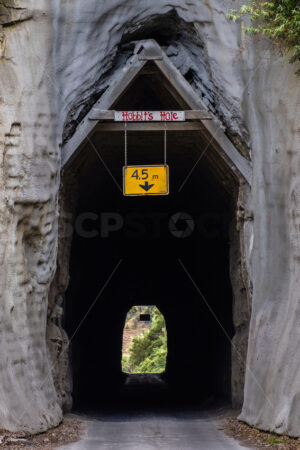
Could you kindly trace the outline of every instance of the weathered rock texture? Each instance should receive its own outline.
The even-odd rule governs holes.
[[[300,240],[299,204],[300,144],[300,79],[295,76],[295,67],[287,65],[279,58],[266,51],[252,52],[248,61],[250,75],[247,98],[248,124],[252,140],[253,164],[252,204],[254,213],[253,248],[251,263],[253,286],[252,315],[250,330],[244,405],[241,418],[251,424],[260,428],[296,436],[300,436],[300,358],[298,349],[300,341],[300,277]]]
[[[59,158],[57,141],[64,142],[72,135],[79,121],[108,86],[117,71],[133,51],[134,41],[154,37],[164,48],[170,58],[197,91],[212,112],[220,118],[238,149],[253,161],[253,183],[251,189],[244,187],[240,194],[239,210],[239,229],[240,249],[233,249],[231,269],[233,284],[240,287],[241,293],[234,301],[239,302],[234,319],[237,332],[235,343],[240,342],[241,348],[246,346],[247,323],[252,293],[252,314],[248,352],[244,405],[241,417],[250,424],[266,429],[300,436],[300,355],[297,351],[300,341],[300,285],[300,209],[299,103],[299,79],[294,75],[295,67],[291,66],[264,42],[248,40],[241,31],[241,25],[227,22],[225,14],[233,5],[230,0],[169,0],[112,0],[108,2],[95,0],[7,1],[0,8],[0,78],[1,82],[0,119],[2,158],[0,167],[1,187],[0,227],[1,232],[0,251],[2,267],[0,282],[1,292],[1,318],[0,427],[37,432],[57,424],[61,420],[62,410],[70,405],[70,385],[68,379],[67,340],[60,322],[62,299],[68,280],[66,266],[69,254],[60,250],[59,269],[51,288],[48,316],[48,340],[54,364],[51,372],[46,340],[47,302],[54,273],[57,248],[57,194],[59,186]],[[63,360],[56,361],[59,354],[63,354]]]
[[[55,116],[52,104],[53,92],[51,82],[51,44],[52,40],[51,19],[47,0],[16,2],[8,0],[0,5],[0,93],[0,136],[1,154],[0,177],[1,182],[0,197],[0,258],[1,264],[0,287],[0,338],[1,342],[0,395],[0,427],[14,430],[35,431],[44,430],[59,423],[62,416],[52,378],[50,359],[46,344],[47,304],[50,284],[55,272],[57,232],[57,194],[59,182],[59,155],[56,143],[55,128]]]

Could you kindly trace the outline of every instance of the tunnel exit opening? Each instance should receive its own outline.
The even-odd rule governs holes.
[[[164,373],[166,369],[167,349],[167,331],[164,317],[155,305],[151,305],[145,306],[139,305],[133,307],[127,312],[125,324],[123,332],[122,351],[122,372],[128,375],[137,374],[159,374]]]
[[[65,248],[59,255],[58,268],[69,260],[69,281],[65,296],[65,328],[71,340],[70,362],[72,377],[72,395],[74,408],[104,408],[106,404],[116,408],[129,402],[143,408],[152,403],[200,403],[208,399],[219,399],[240,404],[242,400],[248,319],[246,310],[242,323],[238,312],[245,307],[245,289],[240,269],[241,251],[239,233],[236,227],[236,207],[242,180],[220,152],[220,141],[216,143],[206,127],[191,125],[168,132],[168,163],[170,170],[170,195],[163,197],[124,197],[121,190],[124,153],[124,128],[99,121],[90,138],[81,145],[82,151],[72,156],[63,173],[61,200],[63,211],[72,214],[73,236],[60,242]],[[165,370],[160,378],[146,377],[131,382],[122,369],[122,339],[127,313],[133,305],[152,306],[153,300],[165,318],[168,338],[168,351]],[[188,98],[174,88],[170,81],[157,65],[153,54],[109,107],[117,110],[192,110]],[[130,164],[156,164],[162,161],[164,148],[161,129],[136,129],[128,129],[128,155]],[[62,216],[61,225],[66,224]]]

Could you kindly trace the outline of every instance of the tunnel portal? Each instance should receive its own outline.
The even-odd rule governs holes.
[[[65,182],[76,179],[77,193],[70,263],[70,283],[66,293],[65,326],[68,335],[72,337],[72,355],[73,399],[75,408],[91,407],[101,409],[105,404],[121,406],[122,401],[138,402],[142,408],[154,400],[153,390],[147,396],[147,380],[139,386],[138,394],[133,390],[126,393],[126,375],[121,371],[122,335],[127,312],[134,305],[156,305],[165,317],[168,337],[168,350],[166,370],[161,379],[164,389],[159,391],[156,401],[199,403],[210,398],[231,400],[232,372],[231,340],[235,332],[233,324],[233,295],[230,277],[230,245],[232,224],[234,220],[237,184],[224,168],[209,139],[201,130],[173,131],[167,134],[168,150],[167,162],[170,168],[170,195],[163,197],[124,197],[119,188],[122,184],[122,169],[124,158],[124,130],[109,131],[99,128],[85,145],[85,149],[72,164],[65,175]],[[115,110],[173,110],[188,109],[188,105],[176,94],[172,95],[165,87],[167,83],[150,62],[113,106]],[[162,164],[163,152],[163,133],[159,131],[128,131],[128,164]]]

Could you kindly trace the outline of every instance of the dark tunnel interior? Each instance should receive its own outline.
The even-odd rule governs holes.
[[[156,402],[169,403],[176,402],[199,404],[208,398],[231,399],[231,346],[224,329],[230,338],[234,333],[232,318],[232,293],[229,274],[229,227],[233,212],[233,197],[223,186],[211,158],[211,148],[198,160],[207,143],[200,131],[186,132],[168,132],[168,163],[170,170],[170,192],[168,196],[146,197],[124,197],[119,188],[122,184],[122,168],[124,161],[124,132],[97,132],[92,136],[93,146],[87,144],[76,170],[78,197],[70,264],[70,281],[66,296],[66,329],[69,336],[73,336],[72,345],[73,397],[75,409],[88,408],[101,409],[107,405],[116,408],[125,403],[138,404],[144,408]],[[147,388],[147,382],[140,382],[138,392],[126,388],[127,379],[121,370],[122,342],[123,328],[128,310],[134,305],[157,305],[166,320],[168,339],[168,353],[166,371],[162,376],[164,389],[156,392]],[[163,89],[155,90],[155,83],[150,74],[145,74],[130,88],[114,109],[183,109],[183,105]],[[163,164],[163,132],[128,132],[128,164]]]

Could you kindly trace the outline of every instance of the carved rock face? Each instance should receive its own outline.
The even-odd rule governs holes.
[[[40,10],[35,9],[35,19],[30,11],[33,2],[26,2],[26,6],[18,2],[7,2],[1,5],[1,29],[0,50],[2,55],[0,72],[1,76],[0,122],[2,157],[0,172],[1,187],[0,192],[0,254],[2,268],[0,276],[0,307],[1,371],[0,418],[1,426],[12,430],[33,431],[44,430],[59,423],[62,416],[52,378],[50,360],[45,340],[48,294],[55,268],[57,229],[57,196],[59,168],[59,156],[56,147],[54,128],[52,122],[54,115],[50,101],[51,97],[48,84],[43,78],[49,59],[49,46],[51,42],[51,25],[49,20],[40,21],[38,17],[48,17],[47,2],[39,2]]]
[[[299,162],[299,100],[299,80],[294,76],[295,69],[262,42],[258,43],[241,36],[239,25],[227,22],[224,13],[232,7],[230,0],[205,2],[174,0],[170,2],[141,0],[132,1],[112,0],[108,2],[73,0],[62,2],[43,0],[19,1],[0,4],[0,121],[2,160],[0,167],[0,304],[0,331],[1,353],[0,382],[0,428],[38,432],[59,424],[62,417],[62,408],[70,407],[70,383],[68,358],[56,359],[68,345],[59,317],[61,310],[55,306],[58,296],[63,295],[68,283],[68,261],[71,242],[70,236],[61,240],[57,259],[58,227],[57,221],[59,213],[73,211],[69,205],[58,206],[60,157],[59,143],[68,140],[85,114],[106,89],[133,50],[132,41],[148,38],[156,38],[177,67],[193,86],[211,111],[219,117],[239,151],[253,161],[253,185],[241,200],[243,211],[240,226],[239,263],[232,264],[232,270],[239,271],[246,293],[243,297],[248,306],[237,311],[234,319],[237,328],[242,323],[252,295],[252,317],[250,329],[244,405],[241,418],[251,424],[269,430],[299,436],[300,381],[299,330],[299,259],[294,244],[299,242],[298,206]],[[247,337],[241,328],[234,339],[245,349]],[[48,309],[48,348],[45,340]],[[67,227],[64,218],[59,226]]]

